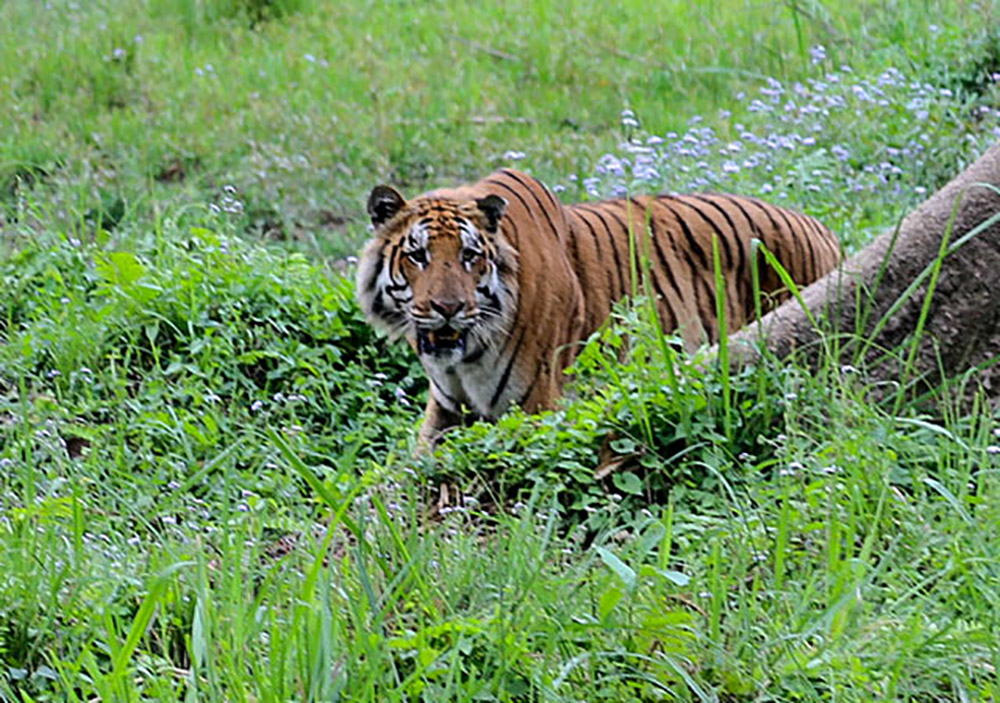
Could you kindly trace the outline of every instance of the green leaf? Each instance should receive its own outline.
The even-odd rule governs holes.
[[[145,268],[134,254],[130,252],[115,252],[97,261],[96,266],[97,272],[107,283],[124,288],[130,286],[140,279],[145,273]]]
[[[193,562],[179,562],[161,572],[153,583],[137,612],[122,647],[113,655],[112,668],[112,677],[118,679],[122,677],[128,664],[142,637],[147,630],[157,607],[164,596],[167,588],[174,573],[193,564]]]
[[[159,328],[159,321],[154,321],[144,326],[145,335],[151,347],[153,346],[158,336]]]
[[[611,587],[602,594],[599,600],[598,607],[598,615],[601,622],[605,621],[607,617],[617,604],[620,602],[624,595],[622,591],[616,587]]]
[[[609,550],[603,547],[595,547],[597,552],[604,564],[616,574],[630,592],[634,590],[637,584],[637,577],[635,571],[623,562]]]
[[[612,479],[616,488],[626,493],[633,495],[643,495],[643,486],[642,482],[636,474],[632,472],[621,472],[623,473],[613,475]]]
[[[636,443],[632,439],[626,438],[620,438],[610,442],[611,449],[617,453],[622,454],[628,454],[634,452],[636,449]]]
[[[690,577],[684,573],[672,570],[661,570],[657,569],[656,571],[659,575],[678,586],[683,587],[687,586],[690,582]]]

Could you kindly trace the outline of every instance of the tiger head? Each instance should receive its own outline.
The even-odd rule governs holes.
[[[376,232],[361,254],[357,278],[358,301],[369,320],[396,338],[406,335],[423,359],[448,364],[480,356],[483,351],[498,344],[511,324],[517,303],[517,255],[499,229],[508,202],[495,194],[469,200],[430,196],[419,197],[407,202],[395,189],[381,184],[372,190],[366,207]]]

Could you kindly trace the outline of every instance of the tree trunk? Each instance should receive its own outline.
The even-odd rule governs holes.
[[[910,397],[941,387],[942,383],[966,374],[971,382],[959,388],[966,398],[981,387],[995,400],[1000,399],[1000,290],[1000,193],[1000,144],[995,144],[975,163],[907,216],[897,230],[886,232],[831,273],[802,291],[803,304],[819,325],[814,327],[801,304],[794,298],[729,338],[732,357],[742,363],[752,363],[760,354],[760,343],[781,358],[796,351],[814,369],[835,354],[837,363],[854,365],[866,375],[878,398],[897,391],[900,383],[910,386]],[[935,269],[945,236],[950,251]],[[913,291],[906,292],[922,274],[923,278]],[[964,236],[978,230],[956,248]]]

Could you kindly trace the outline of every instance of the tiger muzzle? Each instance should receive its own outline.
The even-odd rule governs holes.
[[[467,307],[466,303],[457,296],[438,296],[428,301],[433,317],[437,317],[436,324],[422,327],[418,326],[417,333],[418,349],[421,354],[440,356],[449,356],[462,353],[466,346],[467,331],[470,326],[469,313],[462,313]]]
[[[459,329],[449,324],[433,329],[418,328],[417,333],[418,349],[421,354],[434,355],[449,355],[456,352],[464,352],[466,344],[467,334],[467,329]]]

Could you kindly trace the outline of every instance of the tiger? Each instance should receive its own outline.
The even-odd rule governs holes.
[[[366,320],[395,339],[405,337],[429,377],[430,389],[417,444],[431,447],[445,430],[472,420],[495,420],[514,404],[531,413],[551,408],[562,393],[565,373],[581,346],[609,317],[615,304],[632,294],[635,252],[648,251],[648,295],[654,296],[663,330],[679,335],[686,349],[718,341],[715,255],[720,263],[726,330],[736,330],[754,317],[755,301],[751,257],[763,254],[750,244],[756,238],[773,254],[797,286],[808,285],[834,268],[840,259],[839,241],[829,229],[812,217],[750,197],[726,194],[668,194],[627,197],[565,205],[536,177],[505,167],[472,184],[435,190],[409,200],[388,184],[373,187],[366,204],[374,232],[358,257],[356,296]],[[757,266],[760,297],[772,306],[790,295],[772,266]]]

